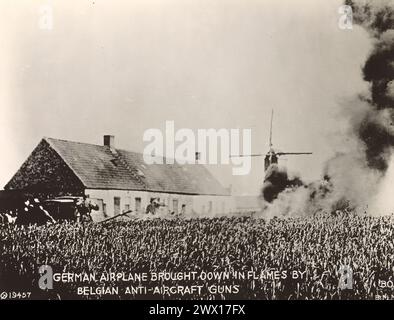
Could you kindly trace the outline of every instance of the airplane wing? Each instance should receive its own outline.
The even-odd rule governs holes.
[[[263,156],[266,154],[253,154],[249,155],[230,155],[230,157],[256,157]]]
[[[283,155],[309,155],[313,153],[311,152],[276,152],[276,155],[280,156]]]

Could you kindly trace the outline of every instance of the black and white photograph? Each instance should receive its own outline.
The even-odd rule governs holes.
[[[394,300],[394,0],[0,0],[0,300],[121,300],[156,301],[143,311],[147,315],[178,317],[213,315],[247,315],[244,302],[258,300]],[[184,301],[193,302],[193,309],[182,306]]]

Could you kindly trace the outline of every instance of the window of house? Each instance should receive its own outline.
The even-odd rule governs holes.
[[[140,212],[141,210],[141,199],[140,197],[136,197],[135,200],[135,210],[136,212]]]
[[[114,197],[114,215],[116,215],[120,214],[120,197]]]
[[[178,214],[178,201],[177,199],[173,199],[173,210],[175,214]]]
[[[103,213],[104,217],[108,217],[107,212],[107,207],[106,203],[103,203]]]

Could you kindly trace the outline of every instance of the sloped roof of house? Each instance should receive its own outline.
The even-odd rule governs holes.
[[[95,189],[145,190],[160,192],[191,194],[214,195],[229,195],[229,191],[220,184],[213,176],[203,164],[188,164],[184,165],[174,164],[146,164],[142,154],[119,149],[112,149],[107,146],[103,146],[91,144],[48,138],[44,138],[59,155],[81,181],[86,188]]]

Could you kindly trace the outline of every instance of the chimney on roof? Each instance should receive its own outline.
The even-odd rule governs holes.
[[[104,135],[104,146],[107,146],[111,148],[112,149],[116,148],[115,147],[115,137],[112,135]]]

